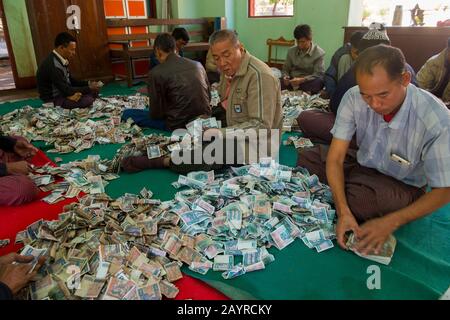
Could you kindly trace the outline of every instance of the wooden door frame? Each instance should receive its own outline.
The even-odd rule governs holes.
[[[0,0],[0,11],[2,12],[1,17],[5,35],[5,40],[7,45],[8,53],[10,58],[11,66],[16,89],[30,89],[36,87],[36,76],[26,77],[22,77],[24,78],[19,77],[17,70],[16,62],[13,50],[8,28],[6,15],[4,11],[3,0]]]
[[[36,17],[34,14],[30,14],[34,12],[35,12],[35,4],[33,0],[25,0],[25,2],[27,9],[28,16],[33,42],[35,53],[36,60],[38,65],[48,56],[49,52],[43,52],[42,48],[38,42],[39,40],[39,35],[37,34],[37,30],[39,30],[38,22]]]

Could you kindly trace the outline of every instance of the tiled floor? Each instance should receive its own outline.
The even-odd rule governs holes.
[[[15,89],[12,89],[8,90],[0,90],[0,103],[7,102],[13,102],[18,100],[29,99],[38,98],[39,96],[37,89],[21,90]]]
[[[9,60],[0,59],[0,103],[9,101],[13,101],[25,99],[38,97],[37,89],[25,90],[20,90],[16,89]]]
[[[11,66],[9,60],[2,60],[4,59],[0,60],[0,90],[3,90],[14,89],[15,87]]]

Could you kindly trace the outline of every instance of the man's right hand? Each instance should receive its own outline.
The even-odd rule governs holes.
[[[320,98],[325,99],[330,99],[330,95],[329,94],[326,90],[322,90],[320,93]]]
[[[0,264],[0,281],[4,284],[9,287],[13,295],[15,295],[31,281],[36,275],[39,269],[45,261],[45,259],[41,258],[36,266],[34,272],[29,273],[32,268],[32,264]],[[32,261],[34,257],[22,257],[10,256],[18,262],[26,263]]]
[[[283,79],[284,84],[286,87],[290,85],[290,78],[289,76],[285,76]]]
[[[19,161],[21,162],[16,162],[6,163],[6,168],[7,174],[14,175],[12,174],[26,175],[30,172],[30,168],[28,162],[24,161]]]
[[[77,92],[73,95],[66,98],[72,101],[77,102],[81,99],[82,95],[82,93],[78,92]]]
[[[337,222],[336,231],[337,241],[341,248],[348,250],[348,248],[346,244],[347,240],[346,233],[350,231],[351,231],[357,235],[360,230],[360,228],[356,220],[350,211],[346,212],[348,213],[342,214],[340,215]]]

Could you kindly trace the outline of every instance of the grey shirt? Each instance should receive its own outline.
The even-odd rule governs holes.
[[[288,52],[286,60],[282,70],[283,74],[283,77],[288,76],[292,78],[299,77],[305,77],[307,81],[312,80],[319,78],[323,78],[325,70],[324,61],[325,51],[313,42],[311,46],[307,52],[303,52],[296,46],[290,48]]]

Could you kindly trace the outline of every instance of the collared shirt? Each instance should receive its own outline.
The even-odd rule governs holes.
[[[450,82],[448,78],[449,77],[450,69],[448,58],[448,49],[444,49],[444,50],[429,59],[420,70],[417,75],[417,79],[418,85],[422,88],[431,92],[440,98],[445,102],[450,102]]]
[[[384,174],[391,176],[409,185],[420,187],[427,185],[432,188],[450,187],[450,112],[441,101],[429,93],[410,84],[407,89],[407,94],[404,102],[398,112],[390,123],[385,122],[382,116],[374,112],[362,98],[358,86],[354,87],[347,92],[342,101],[334,127],[331,132],[335,138],[347,141],[351,140],[355,132],[359,149],[357,156],[359,164],[366,167],[373,168]],[[392,159],[393,154],[405,160],[400,163]]]
[[[233,79],[233,77],[229,77],[225,76],[226,82],[226,88],[224,97],[222,101],[222,105],[225,110],[228,108],[228,100],[231,88],[231,84]]]
[[[324,58],[325,54],[324,50],[314,43],[312,43],[310,49],[305,52],[302,51],[296,46],[290,48],[287,55],[286,61],[283,67],[283,76],[288,76],[292,78],[299,77],[306,77],[307,80],[312,80],[318,78],[323,78],[325,70],[324,62]]]
[[[226,111],[228,128],[243,129],[253,128],[258,129],[282,129],[282,117],[281,98],[280,81],[273,74],[272,70],[263,62],[245,51],[239,68],[231,80],[229,91],[227,95],[227,77],[222,72],[218,90],[222,101],[226,100]]]
[[[63,65],[63,66],[67,66],[69,65],[69,61],[61,56],[56,50],[53,50],[53,52],[60,60]]]
[[[226,76],[222,73],[220,82],[218,87],[218,91],[222,101],[228,96],[227,102],[226,115],[227,128],[220,129],[225,136],[229,130],[243,130],[252,129],[257,130],[258,144],[250,144],[248,139],[245,139],[245,150],[241,150],[236,153],[238,159],[242,154],[246,163],[252,163],[257,160],[260,156],[264,157],[261,149],[257,151],[251,148],[260,148],[263,142],[267,140],[267,155],[274,159],[278,159],[278,154],[279,144],[277,139],[272,139],[272,135],[281,135],[281,131],[283,123],[280,81],[273,73],[267,64],[244,51],[239,68],[233,77],[230,84],[229,94],[227,96],[227,81]],[[275,128],[277,131],[270,130]]]

